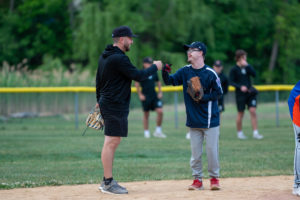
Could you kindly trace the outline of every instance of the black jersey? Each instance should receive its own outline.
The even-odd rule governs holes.
[[[156,97],[155,84],[155,83],[159,81],[159,79],[157,73],[154,74],[149,76],[148,77],[148,78],[140,82],[141,88],[142,86],[142,91],[143,95],[147,98],[151,98]]]
[[[230,80],[230,85],[234,86],[236,89],[236,94],[243,94],[243,93],[240,89],[240,87],[244,85],[245,86],[249,89],[252,85],[250,77],[252,76],[255,77],[256,75],[256,73],[253,67],[249,65],[245,67],[240,67],[236,65],[231,69],[229,78]]]

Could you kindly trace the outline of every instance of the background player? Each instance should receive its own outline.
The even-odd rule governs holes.
[[[135,84],[140,101],[141,100],[144,113],[143,121],[144,131],[144,137],[146,138],[150,138],[149,124],[149,120],[150,110],[155,110],[157,114],[156,125],[156,129],[154,133],[153,132],[153,136],[161,138],[166,138],[166,136],[162,131],[162,126],[161,128],[163,117],[163,109],[162,107],[163,105],[161,100],[163,95],[161,88],[161,83],[159,80],[157,73],[154,74],[149,76],[148,77],[148,78],[140,82],[135,82]],[[143,68],[146,69],[150,67],[153,63],[153,59],[151,57],[147,57],[143,59]],[[157,84],[158,89],[158,93],[156,93],[155,88],[155,84]]]
[[[236,51],[235,55],[236,65],[231,69],[229,78],[230,80],[230,84],[235,87],[235,92],[237,108],[238,112],[236,121],[237,133],[237,137],[240,139],[247,139],[242,130],[242,120],[244,115],[244,111],[247,104],[250,114],[251,122],[253,130],[253,138],[262,140],[263,136],[259,134],[257,127],[257,117],[256,112],[257,100],[256,102],[257,91],[252,85],[250,77],[255,77],[256,73],[253,67],[247,63],[247,53],[241,49]]]
[[[223,72],[223,65],[221,61],[220,60],[216,60],[214,63],[213,68],[217,74],[221,82],[222,87],[223,91],[223,95],[218,99],[218,106],[220,113],[220,119],[221,117],[221,113],[225,110],[224,101],[224,95],[226,95],[228,91],[229,82],[228,79]]]

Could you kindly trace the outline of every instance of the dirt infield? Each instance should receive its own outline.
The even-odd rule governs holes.
[[[271,177],[262,177],[240,178],[221,178],[220,182],[222,189],[219,191],[209,191],[209,180],[205,179],[204,184],[205,189],[200,191],[187,191],[187,185],[191,184],[191,180],[161,181],[146,181],[140,182],[120,183],[127,188],[130,194],[126,195],[111,195],[101,193],[98,189],[99,185],[93,184],[85,185],[63,186],[31,188],[28,189],[24,188],[8,190],[0,190],[0,199],[7,200],[17,199],[28,200],[44,200],[48,199],[55,200],[62,199],[83,200],[100,200],[104,199],[117,200],[130,200],[134,199],[151,200],[165,200],[170,199],[175,200],[192,199],[215,200],[241,200],[239,199],[248,200],[287,200],[300,199],[292,194],[293,176],[275,176]]]

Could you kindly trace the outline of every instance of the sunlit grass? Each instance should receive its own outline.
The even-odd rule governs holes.
[[[77,131],[74,127],[73,114],[68,119],[61,116],[25,119],[11,119],[6,122],[0,122],[0,188],[33,187],[44,185],[99,183],[103,172],[100,157],[104,133],[89,129],[85,136],[81,136],[84,126],[85,115],[80,116],[81,125]],[[286,104],[282,103],[280,107],[280,126],[276,127],[275,104],[261,104],[258,108],[259,130],[265,138],[259,141],[252,138],[252,132],[248,113],[246,113],[244,121],[244,132],[250,139],[243,141],[236,139],[235,121],[236,111],[234,105],[227,105],[226,110],[222,117],[220,141],[220,153],[221,177],[269,176],[276,175],[293,175],[294,138],[293,132]],[[175,129],[173,106],[165,106],[163,130],[167,135],[166,139],[151,138],[146,140],[143,136],[142,119],[141,109],[131,110],[129,117],[129,137],[123,139],[115,155],[114,172],[114,178],[120,181],[187,179],[192,178],[189,164],[190,154],[190,143],[185,138],[186,131],[184,106],[180,106],[178,112],[178,129]],[[155,127],[155,113],[150,114],[150,131],[153,132]],[[204,173],[207,178],[207,168],[206,155],[204,155]]]

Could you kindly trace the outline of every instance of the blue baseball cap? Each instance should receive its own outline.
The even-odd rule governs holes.
[[[133,34],[132,30],[127,26],[121,26],[116,28],[115,28],[112,33],[112,38],[118,37],[122,37],[126,36],[129,37],[137,37],[137,35]]]
[[[219,67],[223,66],[222,62],[219,60],[217,60],[215,61],[213,66],[218,67]]]
[[[201,42],[195,41],[197,42],[194,42],[189,45],[187,45],[187,44],[183,46],[185,50],[188,50],[190,48],[196,48],[202,51],[204,56],[205,54],[206,56],[206,53],[207,49],[205,44]]]
[[[153,63],[153,59],[150,57],[146,57],[143,59],[143,63],[147,63],[152,64]]]

